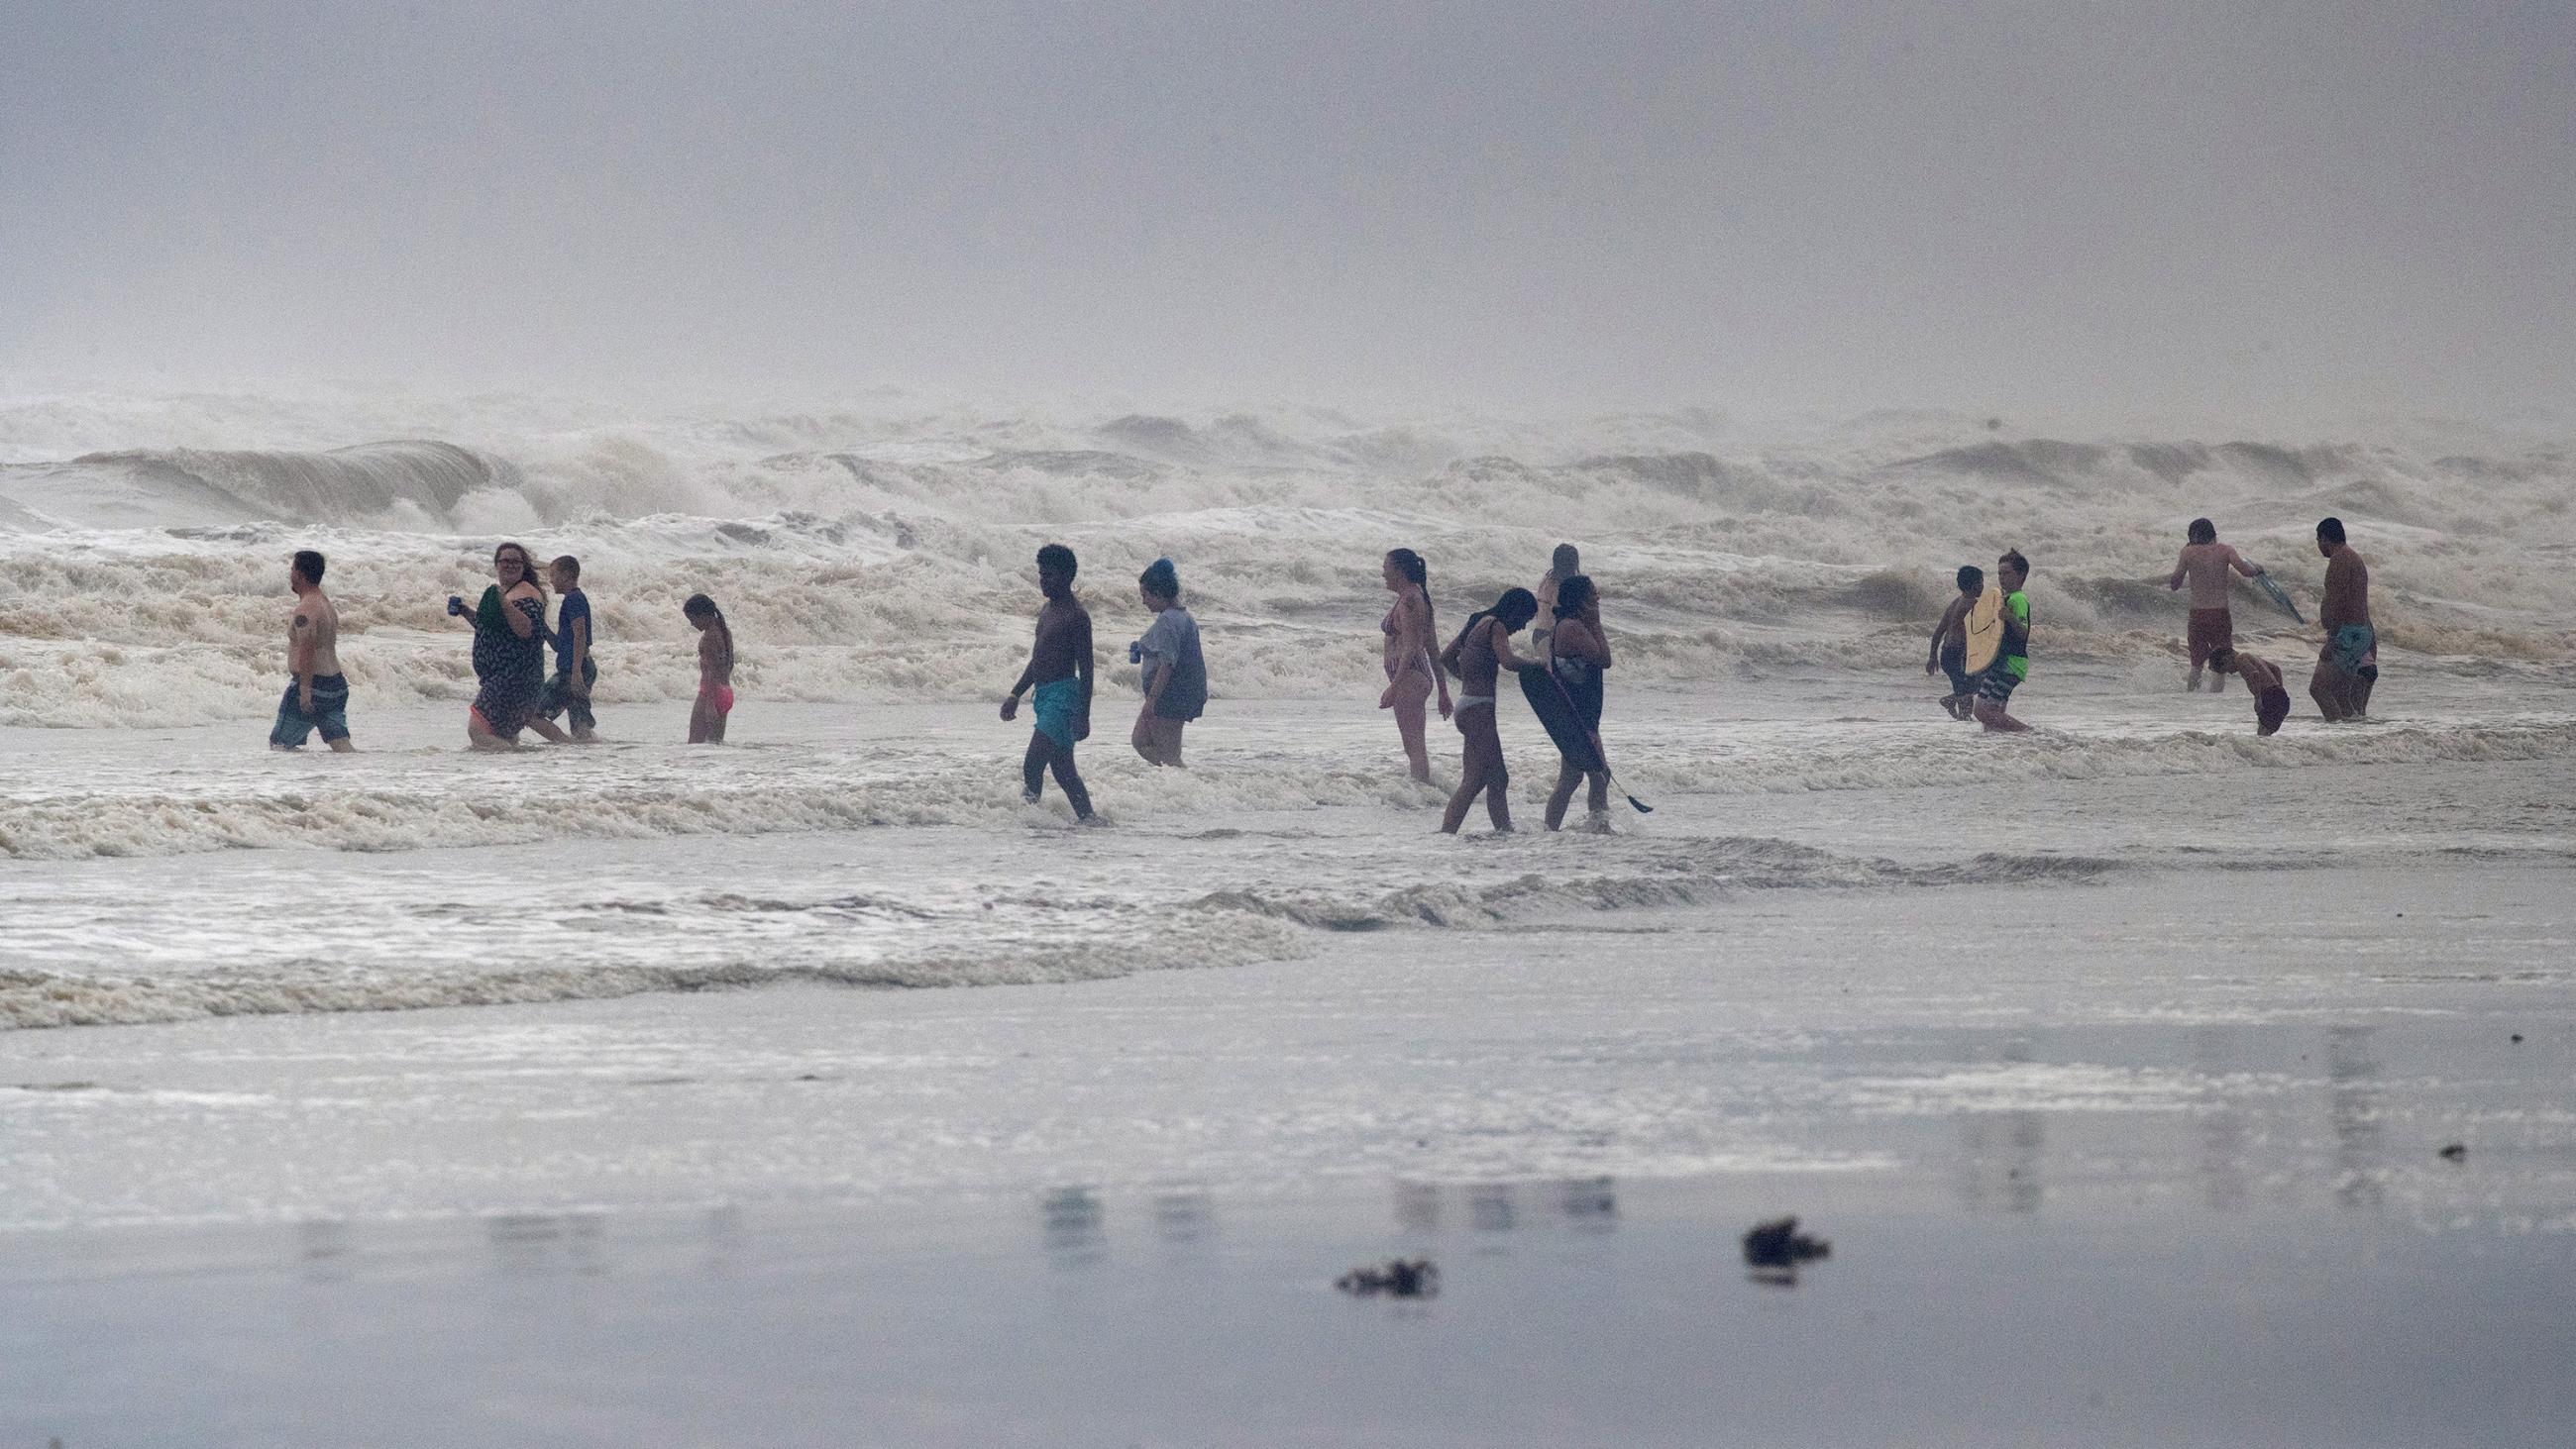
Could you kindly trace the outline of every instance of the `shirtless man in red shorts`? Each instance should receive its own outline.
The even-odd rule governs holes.
[[[2179,590],[2188,582],[2190,589],[2190,614],[2186,635],[2191,667],[2186,692],[2199,689],[2212,652],[2233,646],[2232,614],[2229,604],[2229,569],[2253,578],[2265,570],[2243,558],[2234,547],[2218,542],[2213,521],[2200,517],[2189,524],[2188,541],[2169,580],[2169,589]],[[2224,671],[2210,675],[2209,690],[2214,693],[2223,690]]]

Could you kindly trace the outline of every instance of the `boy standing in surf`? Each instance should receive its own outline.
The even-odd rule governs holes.
[[[558,669],[541,694],[541,714],[549,720],[568,712],[571,739],[581,743],[596,740],[596,722],[590,702],[598,671],[592,652],[591,613],[585,594],[579,586],[580,568],[578,558],[566,554],[551,561],[549,576],[560,599],[553,641]]]
[[[1002,721],[1015,720],[1022,695],[1033,689],[1033,732],[1023,761],[1024,800],[1034,805],[1040,798],[1045,774],[1050,768],[1080,822],[1093,819],[1090,798],[1074,764],[1073,746],[1089,735],[1094,671],[1092,627],[1089,615],[1071,592],[1078,565],[1072,549],[1052,542],[1037,552],[1040,590],[1046,602],[1039,613],[1031,658],[999,709]]]
[[[320,589],[327,562],[319,551],[303,550],[293,556],[288,579],[296,600],[290,619],[288,660],[292,681],[282,697],[270,739],[272,750],[298,750],[317,728],[329,749],[337,753],[354,752],[345,717],[349,689],[336,656],[337,615],[335,607]]]
[[[2268,737],[2278,732],[2291,709],[2291,699],[2286,690],[2281,669],[2272,662],[2222,646],[2213,651],[2208,660],[2209,668],[2219,674],[2235,673],[2243,680],[2254,695],[2259,737]]]
[[[1976,683],[1966,668],[1966,618],[1983,590],[1984,574],[1981,568],[1971,565],[1961,567],[1956,574],[1957,595],[1950,603],[1932,632],[1925,670],[1927,677],[1937,671],[1946,673],[1953,691],[1938,702],[1955,720],[1968,721]]]
[[[2009,715],[2007,705],[2014,691],[2026,680],[2029,668],[2030,608],[2025,589],[2030,566],[2016,549],[1999,556],[1997,581],[2004,593],[2001,612],[2002,641],[1996,659],[1978,680],[1973,715],[1989,732],[2025,732],[2030,727]]]
[[[2347,545],[2345,529],[2339,518],[2328,517],[2316,526],[2318,552],[2328,560],[2324,596],[2319,613],[2325,639],[2311,683],[2311,694],[2328,722],[2363,721],[2378,674],[2375,632],[2368,600],[2368,569],[2359,555]]]
[[[2186,641],[2191,666],[2186,692],[2200,689],[2205,668],[2215,651],[2233,647],[2232,612],[2229,605],[2229,569],[2251,578],[2263,575],[2264,569],[2244,559],[2232,546],[2218,542],[2213,521],[2198,517],[2187,526],[2187,542],[2169,579],[2168,590],[2180,590],[2188,581],[2190,594]],[[2223,690],[2224,670],[2211,676],[2208,689],[2214,694]]]

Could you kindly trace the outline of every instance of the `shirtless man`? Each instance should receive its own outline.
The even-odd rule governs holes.
[[[1954,720],[1969,721],[1975,696],[1976,680],[1965,668],[1966,647],[1965,620],[1983,592],[1985,574],[1981,568],[1971,565],[1959,567],[1955,576],[1957,592],[1931,633],[1925,672],[1927,677],[1937,671],[1946,673],[1953,691],[1938,702]]]
[[[2328,560],[2320,618],[2325,640],[2309,690],[2327,722],[2364,721],[2378,672],[2375,633],[2368,601],[2368,570],[2362,558],[2347,544],[2345,529],[2339,518],[2327,517],[2316,526],[2318,552]]]
[[[270,739],[271,749],[286,751],[301,748],[316,728],[332,752],[353,752],[345,715],[349,691],[336,656],[337,611],[320,588],[327,562],[321,552],[306,549],[293,555],[288,582],[296,598],[289,625],[288,665],[293,678],[282,699]]]
[[[2201,517],[2188,525],[2187,540],[2169,580],[2168,589],[2178,590],[2190,584],[2190,610],[2186,639],[2190,663],[2186,692],[2200,689],[2209,658],[2215,651],[2233,647],[2232,614],[2229,603],[2229,569],[2250,577],[2260,576],[2265,570],[2243,558],[2232,546],[2218,542],[2213,522]],[[2224,670],[2209,675],[2209,691],[2216,694],[2224,689]]]
[[[1093,819],[1090,798],[1074,764],[1073,747],[1089,735],[1094,669],[1091,617],[1071,592],[1078,565],[1074,552],[1064,545],[1051,543],[1038,550],[1039,584],[1046,601],[1038,617],[1031,659],[1000,708],[1001,720],[1015,720],[1022,695],[1033,688],[1033,731],[1023,763],[1024,799],[1033,804],[1040,799],[1045,773],[1051,767],[1079,822]]]

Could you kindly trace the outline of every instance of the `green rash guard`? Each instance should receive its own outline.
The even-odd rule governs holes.
[[[2028,640],[2030,605],[2025,591],[2016,590],[2006,596],[2003,607],[2005,615],[2018,625],[2019,639],[2007,641],[2007,649],[2018,643],[2018,652],[2007,652],[2001,659],[2002,668],[2016,681],[2026,680],[2029,671]]]

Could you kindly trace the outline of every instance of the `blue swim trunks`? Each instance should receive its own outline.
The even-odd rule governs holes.
[[[2375,630],[2370,625],[2345,625],[2335,630],[2325,653],[2334,666],[2343,673],[2374,682],[2378,676]]]
[[[284,693],[269,742],[274,746],[289,749],[302,747],[317,728],[326,743],[345,739],[350,735],[345,716],[349,693],[344,675],[313,676],[311,682],[314,709],[309,715],[302,710],[298,685],[290,681]]]
[[[1081,712],[1082,698],[1079,678],[1068,677],[1038,685],[1032,696],[1033,719],[1036,730],[1064,749],[1071,750],[1076,742],[1076,724]]]

